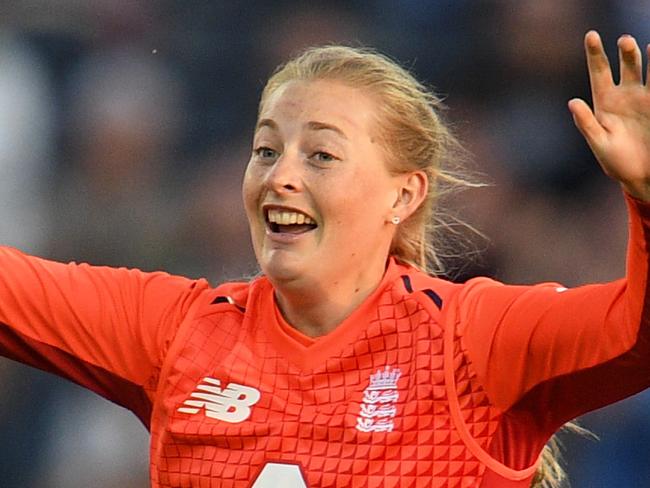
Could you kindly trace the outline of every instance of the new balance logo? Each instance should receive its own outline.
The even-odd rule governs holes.
[[[196,414],[203,410],[206,416],[212,418],[231,423],[238,423],[247,420],[251,413],[251,406],[258,402],[260,398],[260,392],[254,388],[234,383],[230,383],[222,390],[220,380],[209,377],[205,377],[188,399],[183,403],[183,407],[178,408],[178,412],[190,414]]]

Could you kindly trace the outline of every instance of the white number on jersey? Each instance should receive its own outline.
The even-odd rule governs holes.
[[[264,467],[255,481],[251,488],[308,488],[308,487],[303,477],[299,466],[293,464],[267,463]]]

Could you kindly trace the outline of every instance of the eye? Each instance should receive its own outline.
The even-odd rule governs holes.
[[[261,146],[261,147],[254,149],[254,154],[258,157],[262,159],[273,159],[277,158],[278,154],[277,151],[265,146]]]
[[[337,158],[331,154],[323,151],[318,151],[313,154],[312,157],[314,160],[320,163],[330,163],[335,161],[339,158]]]

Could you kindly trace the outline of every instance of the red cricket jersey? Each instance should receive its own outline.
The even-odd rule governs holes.
[[[307,338],[289,326],[278,312],[271,283],[264,276],[249,283],[229,283],[213,289],[206,283],[160,273],[56,263],[28,256],[10,248],[0,248],[0,352],[4,355],[69,378],[132,410],[151,431],[151,480],[154,487],[462,487],[529,487],[541,449],[555,430],[578,415],[623,398],[650,386],[650,328],[646,303],[650,206],[628,198],[631,219],[626,279],[567,290],[555,284],[510,287],[482,277],[460,285],[433,278],[391,259],[379,288],[331,334],[318,339]]]

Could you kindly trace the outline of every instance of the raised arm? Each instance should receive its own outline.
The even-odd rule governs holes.
[[[475,280],[467,285],[461,296],[461,329],[469,355],[493,403],[508,411],[528,411],[539,409],[534,418],[550,432],[577,415],[621,399],[650,386],[650,309],[648,295],[650,224],[650,140],[650,90],[643,82],[641,70],[641,54],[634,39],[626,35],[619,39],[621,66],[621,82],[616,86],[598,34],[591,31],[584,37],[594,104],[594,111],[581,99],[570,100],[569,106],[578,126],[605,172],[620,183],[627,194],[630,222],[626,278],[612,283],[589,285],[568,290],[557,285],[523,286],[505,286],[486,279]]]

